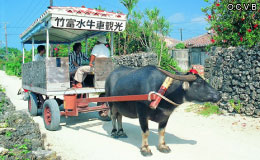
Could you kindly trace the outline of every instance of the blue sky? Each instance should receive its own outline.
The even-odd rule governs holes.
[[[198,36],[206,33],[206,29],[207,23],[205,20],[205,16],[203,12],[201,12],[201,8],[207,5],[203,0],[187,0],[183,1],[177,0],[140,0],[135,9],[136,10],[142,11],[147,8],[151,9],[157,7],[160,11],[160,15],[166,17],[172,25],[172,32],[170,33],[170,37],[180,40],[180,28],[184,29],[183,30],[183,40]],[[30,26],[35,19],[39,18],[42,13],[46,10],[49,4],[49,0],[0,0],[0,41],[2,41],[2,47],[5,45],[4,28],[3,22],[7,22],[8,42],[8,47],[15,47],[21,49],[19,34],[21,34],[26,28]],[[117,10],[123,11],[123,13],[128,13],[124,6],[120,2],[120,0],[53,0],[55,6],[72,6],[79,7],[83,5],[89,8],[94,8],[100,6],[108,11]]]

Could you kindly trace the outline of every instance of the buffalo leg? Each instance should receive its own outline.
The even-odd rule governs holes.
[[[159,123],[158,131],[159,133],[159,140],[158,149],[160,152],[167,153],[171,152],[170,148],[165,144],[165,128],[167,124],[167,120],[166,122],[163,122]]]
[[[122,122],[122,116],[119,112],[117,116],[118,129],[117,136],[120,138],[127,138],[127,136],[125,132],[123,131]]]
[[[139,117],[139,120],[142,131],[142,145],[140,150],[142,155],[145,156],[151,156],[152,154],[152,153],[149,147],[148,142],[149,131],[148,124],[148,120],[147,118],[143,118]]]
[[[112,124],[113,128],[111,132],[111,136],[114,138],[119,138],[117,136],[116,121],[117,115],[117,111],[115,107],[111,106],[110,108],[111,114]]]

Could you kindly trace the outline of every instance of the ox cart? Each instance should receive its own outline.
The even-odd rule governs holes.
[[[91,85],[81,88],[71,88],[71,84],[69,70],[69,61],[68,57],[54,57],[50,50],[51,44],[69,44],[83,40],[87,41],[87,39],[97,35],[109,33],[111,38],[110,42],[111,50],[111,57],[113,57],[113,32],[120,32],[124,31],[126,24],[126,14],[115,13],[81,7],[49,7],[31,26],[20,35],[21,40],[23,47],[22,85],[23,88],[29,92],[28,105],[28,110],[33,117],[42,113],[43,118],[46,130],[58,130],[60,122],[60,116],[77,116],[81,112],[98,112],[102,120],[109,120],[109,108],[106,102],[133,101],[139,101],[148,100],[152,101],[151,106],[156,107],[161,98],[158,94],[154,93],[142,95],[136,95],[109,97],[104,97],[105,87],[105,82],[106,78],[113,69],[112,58],[96,58],[93,73],[89,74],[87,78]],[[34,57],[34,44],[41,44],[46,43],[46,58],[42,61],[33,61],[28,63],[24,63],[25,54],[24,47],[25,44],[32,44],[32,60]],[[90,98],[89,94],[100,94],[98,98]],[[91,107],[88,105],[92,102],[97,102],[97,106]],[[86,53],[87,51],[87,42],[86,44]]]

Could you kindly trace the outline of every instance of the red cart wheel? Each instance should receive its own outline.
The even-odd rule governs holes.
[[[28,101],[28,112],[29,112],[31,116],[37,116],[38,114],[38,104],[37,95],[33,93],[30,93]]]
[[[51,99],[44,101],[43,110],[43,116],[44,124],[46,129],[51,131],[55,131],[59,129],[60,119],[60,112],[59,107],[56,101],[57,100]]]

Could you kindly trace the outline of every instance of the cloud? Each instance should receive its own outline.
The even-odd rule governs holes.
[[[185,15],[184,17],[183,13],[176,13],[174,14],[168,18],[169,22],[174,23],[179,23],[184,21],[185,19]]]
[[[205,16],[197,16],[199,17],[195,17],[191,19],[191,23],[195,23],[204,25],[208,23],[207,22],[205,19]]]

